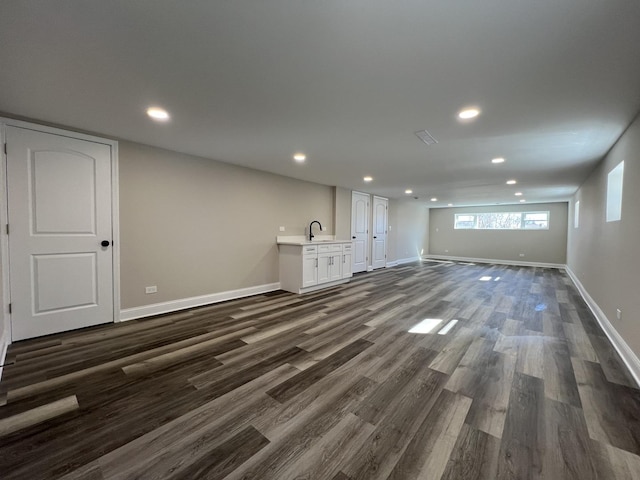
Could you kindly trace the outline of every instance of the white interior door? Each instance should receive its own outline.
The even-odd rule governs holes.
[[[113,274],[111,188],[111,146],[104,144],[10,126],[6,128],[9,237],[10,282],[12,341],[19,340],[113,321]]]
[[[369,245],[369,195],[353,191],[352,196],[351,231],[353,246],[353,253],[352,257],[353,265],[353,273],[363,272],[367,270]]]
[[[373,201],[373,212],[372,265],[373,269],[382,268],[386,266],[386,245],[387,235],[388,213],[388,199],[380,197],[374,196]]]

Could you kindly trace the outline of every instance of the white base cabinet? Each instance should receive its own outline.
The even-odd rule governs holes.
[[[348,282],[352,276],[351,259],[351,252],[352,246],[351,242],[335,242],[328,243],[324,242],[316,244],[307,243],[303,244],[278,244],[279,252],[280,283],[282,289],[295,293],[304,293]]]

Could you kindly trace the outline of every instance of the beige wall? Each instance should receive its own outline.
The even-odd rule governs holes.
[[[341,187],[334,187],[334,212],[335,216],[334,231],[337,239],[343,240],[347,240],[351,238],[351,199],[352,191]]]
[[[592,173],[577,192],[571,204],[568,244],[568,265],[614,327],[636,354],[640,357],[640,322],[638,314],[640,310],[639,282],[640,266],[640,256],[637,249],[640,239],[640,148],[640,119],[636,119],[605,158]],[[624,174],[622,215],[621,221],[606,223],[605,218],[607,182],[607,174],[624,159]],[[574,205],[576,200],[580,200],[579,228],[575,229],[573,221]],[[622,320],[616,320],[616,308],[622,309]]]
[[[119,159],[121,274],[122,309],[278,282],[278,252],[275,240],[277,235],[303,235],[311,220],[319,220],[327,229],[326,234],[333,234],[333,189],[328,187],[160,149],[122,141],[119,145]],[[145,294],[145,286],[158,285],[158,294]],[[279,226],[285,226],[286,232],[279,232]]]
[[[423,251],[425,255],[429,252],[429,209],[424,203],[412,199],[410,200],[401,199],[393,201],[393,223],[390,222],[391,228],[391,235],[393,239],[393,247],[392,256],[393,260],[403,260],[421,256]]]
[[[513,205],[502,205],[483,207],[469,207],[430,209],[429,236],[429,253],[448,256],[523,262],[534,262],[554,264],[565,264],[567,243],[567,203],[556,203]],[[482,213],[491,211],[550,211],[550,225],[548,230],[535,231],[525,230],[454,230],[454,213]],[[519,256],[524,252],[524,257]]]

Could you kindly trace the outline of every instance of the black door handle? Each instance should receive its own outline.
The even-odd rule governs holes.
[[[103,247],[107,247],[111,244],[110,243],[108,240],[104,240],[101,242],[101,246]]]
[[[356,239],[357,237],[356,236],[352,236],[352,239]]]
[[[375,239],[377,239],[377,236],[372,237]]]

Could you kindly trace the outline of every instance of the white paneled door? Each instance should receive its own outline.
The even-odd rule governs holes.
[[[12,341],[19,340],[113,321],[113,276],[111,172],[112,149],[110,145],[12,126],[6,128],[10,279]]]
[[[373,198],[373,227],[372,250],[372,265],[373,269],[382,268],[386,266],[386,243],[387,235],[388,213],[388,199],[375,196]]]
[[[369,195],[354,191],[352,194],[351,234],[352,234],[353,250],[352,262],[353,268],[353,273],[363,272],[367,270],[368,263],[369,227]]]

